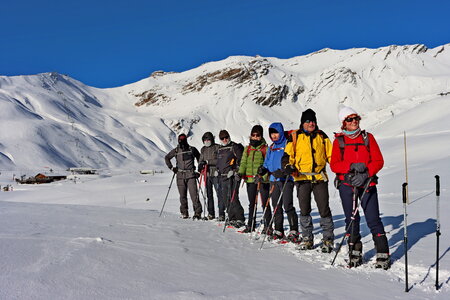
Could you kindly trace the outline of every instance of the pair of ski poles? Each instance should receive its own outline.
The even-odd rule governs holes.
[[[441,232],[440,231],[440,179],[439,175],[435,175],[436,187],[435,191],[436,195],[436,263],[435,261],[436,269],[436,274],[435,287],[437,291],[439,287],[439,245]],[[407,184],[406,182],[402,184],[402,195],[404,210],[404,245],[405,267],[405,292],[409,292],[408,275],[408,259],[407,254],[408,248],[407,225],[407,212],[406,208],[407,202],[407,194],[406,190]]]
[[[227,206],[226,210],[227,216],[224,223],[223,231],[224,233],[228,224],[229,218],[229,210],[231,206],[232,202],[234,202],[235,197],[240,184],[241,180],[234,180],[232,187],[232,193],[231,198]],[[231,195],[231,191],[230,189],[230,193]]]
[[[345,239],[346,238],[350,228],[353,234],[353,226],[356,215],[358,213],[359,209],[359,203],[358,198],[359,200],[358,193],[358,188],[354,186],[353,199],[353,211],[352,213],[350,222],[347,227],[344,233],[341,241],[336,251],[336,253],[332,261],[331,265],[334,265],[334,263],[341,249]],[[372,183],[372,178],[370,177],[364,188],[363,193],[360,199],[362,203],[363,198],[368,191],[371,181]]]
[[[261,250],[264,244],[268,234],[268,232],[271,227],[275,217],[275,215],[281,203],[283,194],[287,183],[290,176],[290,174],[286,176],[285,179],[279,198],[278,198],[276,206],[273,211],[272,217],[267,227],[263,240],[261,244],[260,249]],[[265,211],[267,208],[268,207],[267,202],[269,202],[271,197],[270,196],[268,200],[267,198],[266,207],[263,213],[263,217],[264,219]]]

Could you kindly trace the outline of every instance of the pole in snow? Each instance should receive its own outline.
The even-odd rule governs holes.
[[[437,241],[436,246],[436,281],[435,286],[437,291],[439,288],[439,238],[441,234],[440,231],[439,209],[440,188],[440,178],[437,174],[435,177],[436,181],[436,217],[437,215],[436,222],[436,237]]]
[[[407,193],[406,189],[408,184],[406,182],[402,184],[402,195],[404,211],[404,246],[405,266],[405,292],[409,292],[408,275],[408,263],[407,252],[408,248],[407,233],[407,212],[406,208],[407,202]]]
[[[162,207],[160,212],[159,217],[161,217],[163,211],[168,197],[173,181],[175,177],[176,173],[174,173],[171,180],[170,184],[168,188],[168,192],[167,193]]]

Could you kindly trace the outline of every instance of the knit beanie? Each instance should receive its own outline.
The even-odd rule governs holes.
[[[344,106],[340,109],[339,114],[339,120],[342,124],[346,118],[351,115],[358,115],[358,114],[353,108],[346,106]]]
[[[251,134],[256,133],[258,133],[262,138],[263,134],[263,127],[260,125],[257,125],[253,126],[253,127],[251,131]]]
[[[301,122],[300,127],[302,127],[305,122],[308,121],[315,121],[313,122],[317,123],[316,114],[312,109],[306,109],[302,114],[301,118]]]

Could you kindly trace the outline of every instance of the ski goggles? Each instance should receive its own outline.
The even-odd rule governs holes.
[[[359,116],[356,116],[352,117],[347,117],[345,120],[345,121],[350,123],[351,122],[354,120],[356,121],[360,121],[361,119],[361,117]]]

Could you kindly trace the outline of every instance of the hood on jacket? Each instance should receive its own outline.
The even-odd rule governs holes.
[[[213,134],[210,132],[205,132],[202,137],[202,141],[207,140],[207,139],[211,141],[213,143],[211,144],[215,144],[215,140]]]
[[[274,122],[276,123],[272,123],[269,127],[269,136],[270,138],[270,133],[271,129],[274,130],[276,130],[280,135],[279,139],[277,141],[273,141],[276,145],[281,144],[283,144],[286,140],[286,138],[284,134],[284,129],[282,124],[278,122]]]

